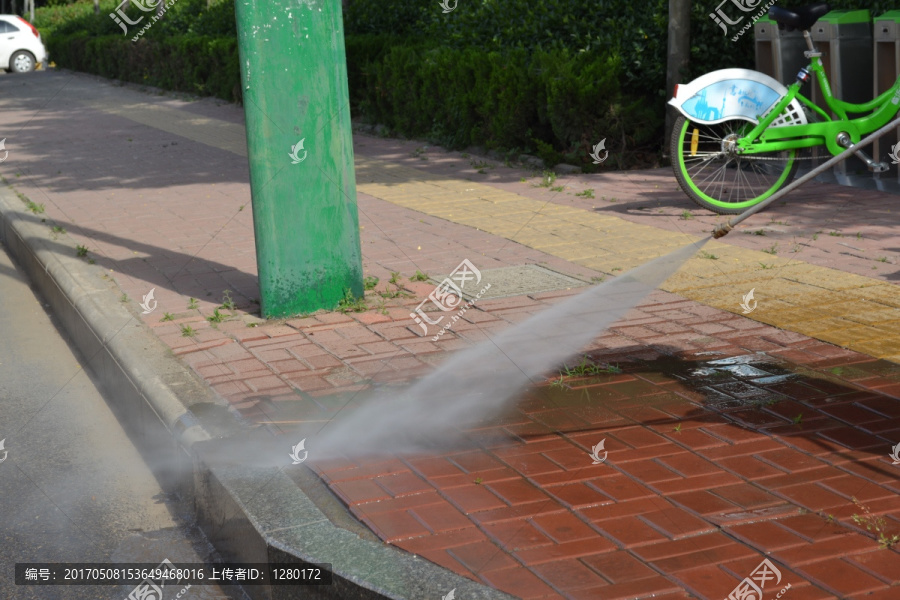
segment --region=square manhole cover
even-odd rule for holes
[[[490,287],[480,296],[480,300],[492,299],[564,289],[586,287],[590,283],[553,271],[544,267],[532,264],[474,271],[471,264],[464,270],[462,265],[449,275],[430,279],[437,286],[449,277],[462,293],[465,300],[471,301],[490,283]],[[478,280],[479,273],[482,278]]]

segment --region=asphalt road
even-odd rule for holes
[[[0,451],[0,597],[4,600],[47,599],[74,600],[125,600],[135,586],[15,586],[14,567],[15,563],[161,563],[165,558],[177,564],[215,561],[215,553],[174,496],[165,494],[75,355],[22,274],[0,244],[0,440],[5,440],[5,449]],[[163,597],[150,600],[183,600],[244,599],[243,592],[212,586],[168,586],[163,589]]]

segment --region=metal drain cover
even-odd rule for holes
[[[481,270],[481,281],[476,283],[474,279],[466,282],[465,286],[461,288],[462,294],[467,301],[473,300],[489,283],[491,287],[481,295],[480,300],[492,299],[530,294],[563,289],[586,287],[589,283],[551,270],[541,266],[531,264],[524,265]],[[450,275],[430,280],[437,285]]]

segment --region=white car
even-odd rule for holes
[[[24,19],[16,15],[0,14],[0,68],[17,73],[25,73],[33,71],[39,63],[47,63],[47,52],[37,29]]]

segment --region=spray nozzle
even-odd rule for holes
[[[714,229],[713,234],[713,238],[717,239],[723,237],[732,230],[732,225],[728,222],[724,223],[721,223]]]

